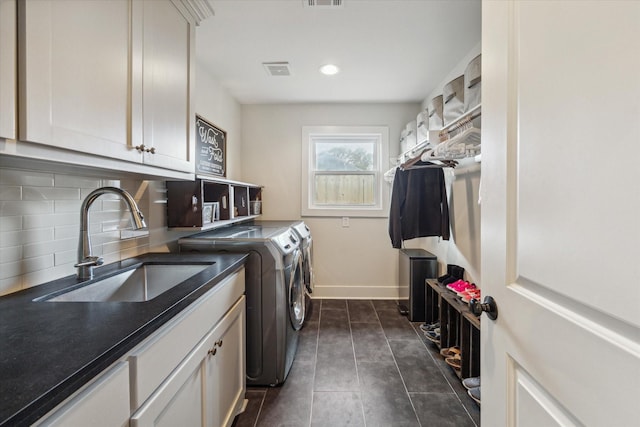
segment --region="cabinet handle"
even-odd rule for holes
[[[155,154],[155,147],[148,148],[143,144],[142,144],[135,146],[136,147],[134,148],[140,152],[145,152],[153,154]]]
[[[217,348],[213,347],[215,348],[213,348],[209,350],[208,351],[208,355],[213,356],[217,353]]]
[[[217,345],[218,347],[222,347],[223,343],[223,340],[221,339],[217,341],[216,340],[215,345]]]

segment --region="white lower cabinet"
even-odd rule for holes
[[[246,390],[245,373],[245,341],[244,336],[246,315],[243,296],[242,306],[229,313],[213,331],[207,342],[208,351],[204,361],[204,396],[203,405],[206,415],[205,425],[210,427],[227,426],[231,425],[235,417],[242,409]]]
[[[47,415],[37,422],[34,426],[71,426],[120,427],[129,425],[129,377],[128,362],[120,361],[100,375],[89,384],[68,399]]]
[[[245,297],[243,296],[209,333],[203,339],[131,418],[131,427],[164,426],[209,426],[214,427],[229,426],[242,406],[245,391],[244,362]]]

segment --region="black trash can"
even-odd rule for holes
[[[422,249],[400,249],[399,272],[399,282],[400,286],[409,286],[409,299],[408,316],[410,321],[417,322],[425,322],[425,279],[430,278],[437,278],[438,272],[438,265],[436,256]]]

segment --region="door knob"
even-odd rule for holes
[[[471,299],[469,302],[469,307],[471,311],[474,315],[478,316],[482,314],[482,312],[486,312],[488,317],[492,320],[496,320],[498,316],[498,310],[497,305],[495,301],[491,296],[487,296],[482,303],[475,299]]]

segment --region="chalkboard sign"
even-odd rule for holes
[[[226,176],[226,132],[213,125],[196,114],[196,174],[203,174],[214,175],[224,177]]]

